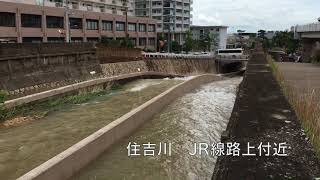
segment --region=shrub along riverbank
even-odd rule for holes
[[[306,133],[312,142],[314,147],[317,152],[318,157],[320,157],[320,104],[319,99],[320,95],[320,91],[311,90],[307,90],[303,93],[300,92],[289,83],[284,80],[281,70],[280,72],[278,66],[274,62],[270,55],[268,56],[268,60],[273,73],[280,85],[286,97],[291,105],[295,111],[303,126]]]
[[[5,101],[7,94],[5,91],[0,90],[0,121],[5,118],[5,109],[3,104]]]
[[[114,83],[109,90],[103,89],[99,89],[91,91],[87,91],[74,95],[70,95],[58,97],[53,97],[46,100],[42,102],[39,102],[34,104],[30,104],[24,105],[9,109],[5,109],[3,105],[4,101],[5,101],[6,93],[3,91],[0,92],[0,122],[4,123],[5,121],[9,121],[15,118],[20,117],[27,117],[31,120],[26,121],[32,121],[41,118],[45,116],[49,113],[66,107],[73,104],[79,104],[87,102],[95,97],[104,95],[120,89],[123,87],[120,84]],[[14,122],[11,123],[14,124]]]

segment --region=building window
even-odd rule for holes
[[[111,21],[102,21],[102,30],[107,31],[112,31],[113,29],[113,22]]]
[[[154,9],[153,8],[152,13],[157,14],[161,14],[162,13],[162,9]]]
[[[47,24],[47,28],[64,28],[64,18],[62,17],[51,16],[47,16],[46,19]]]
[[[125,23],[123,22],[116,22],[116,31],[125,31]]]
[[[48,37],[47,40],[49,43],[61,43],[65,41],[66,40],[62,37]]]
[[[136,24],[134,23],[128,23],[128,31],[136,31]]]
[[[96,43],[99,42],[99,38],[97,37],[87,37],[87,42],[92,42]]]
[[[7,27],[15,27],[16,25],[15,13],[0,12],[0,26]]]
[[[160,16],[153,16],[152,18],[156,20],[162,20],[162,17]]]
[[[70,28],[71,29],[82,29],[82,19],[80,18],[69,18]]]
[[[139,46],[146,46],[146,38],[139,38]]]
[[[135,47],[137,45],[136,38],[131,38],[130,40]]]
[[[75,43],[82,42],[83,42],[83,38],[81,37],[71,37],[71,42],[77,42]]]
[[[155,38],[149,38],[149,43],[147,43],[151,46],[154,46],[155,44]]]
[[[25,14],[21,14],[21,26],[23,27],[40,28],[41,28],[42,24],[42,19],[41,17],[43,16],[39,15]]]
[[[87,30],[98,30],[99,26],[98,27],[99,21],[97,20],[87,19],[86,22],[86,26]]]
[[[23,37],[22,39],[23,43],[41,43],[43,40],[43,38],[41,37]]]
[[[148,28],[148,32],[155,32],[156,31],[155,26],[154,24],[149,24]]]
[[[146,32],[146,24],[139,24],[139,32]]]

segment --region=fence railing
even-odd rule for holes
[[[154,58],[159,59],[164,58],[181,59],[211,59],[215,58],[215,56],[211,54],[194,55],[190,54],[182,54],[166,53],[142,53],[142,56],[145,58]]]

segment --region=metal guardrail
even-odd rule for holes
[[[250,56],[248,55],[220,55],[216,56],[218,59],[249,59]]]
[[[148,58],[166,58],[183,59],[181,58],[188,59],[211,59],[215,58],[215,56],[210,54],[195,55],[189,54],[182,54],[166,53],[142,53],[143,57]]]
[[[249,57],[249,55],[221,55],[205,54],[201,55],[183,54],[165,53],[142,53],[142,56],[145,58],[165,59],[167,58],[174,59],[214,59],[226,61],[248,61]]]

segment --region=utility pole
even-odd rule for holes
[[[65,0],[65,25],[66,29],[65,30],[66,38],[66,42],[69,43],[71,42],[71,31],[69,17],[69,13],[68,0]]]
[[[172,52],[171,51],[171,21],[172,15],[170,14],[168,15],[169,19],[169,23],[168,38],[168,53]]]
[[[129,39],[128,26],[128,6],[126,6],[125,9],[126,22],[125,29],[126,36],[127,40],[129,40],[128,37]]]
[[[168,53],[170,53],[171,39],[171,24],[169,24],[169,28],[168,37]],[[170,17],[169,22],[171,19]]]

